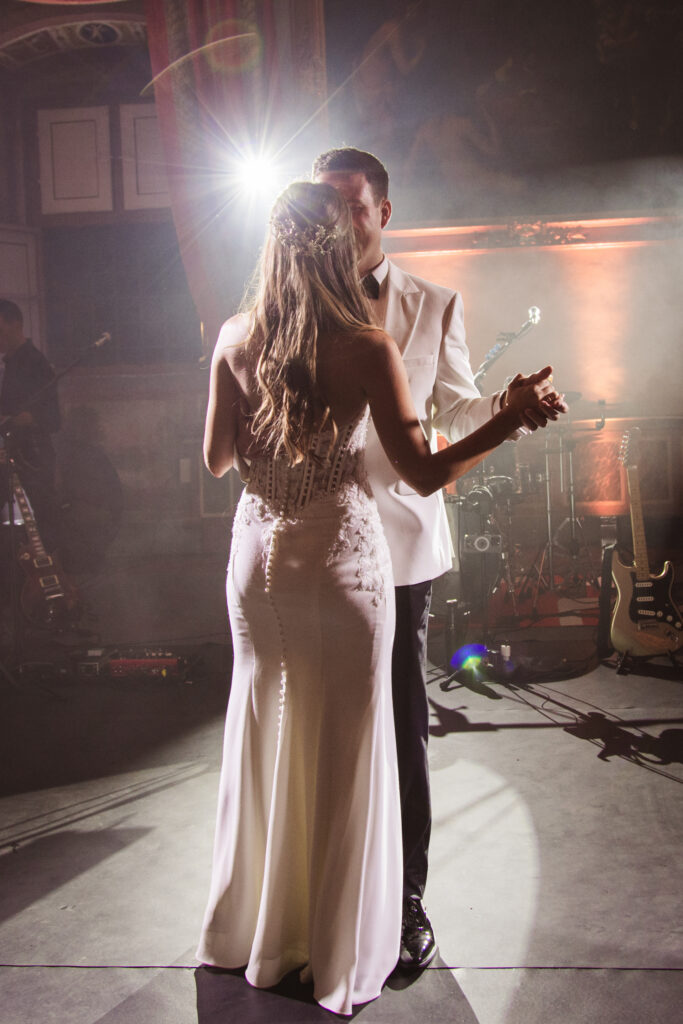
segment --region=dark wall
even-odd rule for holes
[[[511,214],[534,211],[561,213],[667,207],[683,201],[681,179],[671,180],[668,161],[683,154],[683,80],[680,57],[683,34],[683,9],[677,0],[578,0],[564,4],[538,0],[419,0],[409,3],[326,0],[328,82],[331,96],[330,123],[334,145],[343,142],[373,150],[390,166],[404,219],[418,221]],[[647,175],[648,191],[631,188],[634,177]]]
[[[46,332],[51,359],[60,366],[69,363],[83,347],[107,330],[113,341],[88,358],[88,364],[155,364],[173,362],[195,362],[201,354],[199,323],[189,291],[172,221],[158,223],[129,223],[45,229],[43,233],[43,253],[45,284]]]

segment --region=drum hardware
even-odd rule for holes
[[[523,597],[529,590],[533,576],[535,578],[532,607],[536,613],[540,590],[553,591],[559,587],[563,588],[580,583],[579,563],[582,559],[587,570],[583,580],[599,587],[599,575],[592,563],[589,549],[583,536],[582,522],[576,513],[576,501],[573,456],[579,433],[592,433],[603,428],[605,421],[604,416],[598,420],[593,428],[575,429],[568,436],[563,428],[557,429],[557,442],[550,434],[546,439],[544,449],[544,476],[545,492],[546,540],[520,582],[519,593]],[[559,455],[560,490],[568,495],[569,513],[555,530],[553,526],[551,455]],[[555,573],[555,552],[567,553],[572,561],[570,567],[558,585]],[[569,537],[564,542],[561,535],[568,533]]]
[[[530,464],[526,463],[521,463],[517,465],[516,473],[517,479],[517,489],[516,493],[521,496],[531,495],[536,492],[538,481],[532,471]]]
[[[469,609],[478,609],[481,614],[480,629],[485,643],[489,637],[489,601],[499,584],[504,571],[509,590],[512,594],[509,571],[509,563],[506,558],[506,537],[496,517],[495,506],[502,500],[509,505],[510,492],[514,491],[514,482],[508,477],[495,476],[486,478],[488,483],[475,486],[459,504],[458,526],[460,563],[463,590]]]
[[[450,666],[450,662],[454,652],[460,649],[465,642],[467,635],[471,610],[468,603],[457,597],[446,599],[447,615],[446,628],[444,632],[445,642],[445,666]]]
[[[495,475],[485,476],[485,486],[494,500],[503,499],[510,497],[517,494],[517,489],[515,480],[509,476]]]
[[[539,594],[542,588],[551,591],[555,589],[554,574],[553,544],[552,506],[550,455],[555,453],[549,446],[550,439],[546,438],[544,450],[544,469],[543,482],[545,486],[546,503],[545,503],[547,539],[537,553],[531,565],[522,576],[519,586],[519,596],[523,598],[530,591],[532,574],[536,576],[532,607],[534,613],[536,612]],[[547,581],[544,573],[544,567],[547,563]]]
[[[586,582],[590,582],[593,586],[598,587],[598,575],[592,563],[589,549],[583,536],[583,524],[576,514],[575,491],[573,467],[573,453],[577,440],[572,438],[566,442],[567,490],[569,505],[569,516],[565,518],[553,535],[553,542],[558,549],[564,549],[570,556],[572,560],[571,582],[579,583],[578,565],[579,559],[583,551],[588,571]],[[564,492],[565,462],[561,457],[560,464],[560,488]],[[570,534],[568,540],[563,544],[561,539],[563,532]],[[562,435],[560,435],[560,447],[562,447]]]
[[[475,552],[481,554],[489,552],[496,554],[502,553],[503,547],[503,539],[501,534],[489,534],[485,533],[477,535],[465,534],[463,541],[463,547],[466,552]]]

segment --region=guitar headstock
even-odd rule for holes
[[[640,454],[640,446],[641,430],[637,426],[624,433],[622,437],[619,454],[619,461],[625,468],[636,467],[638,463]]]

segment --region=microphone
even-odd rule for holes
[[[108,332],[104,332],[96,341],[92,343],[90,347],[93,349],[102,347],[111,340],[111,334]]]
[[[541,320],[541,311],[537,306],[533,306],[528,309],[528,318],[518,331],[510,333],[502,332],[497,336],[497,343],[487,353],[474,378],[475,385],[481,390],[480,384],[489,368],[512,343],[525,334]]]

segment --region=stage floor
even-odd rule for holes
[[[594,625],[576,625],[570,615],[566,625],[507,632],[512,654],[505,666],[454,677],[439,667],[447,652],[443,634],[434,623],[429,695],[432,712],[430,751],[434,804],[434,827],[427,903],[439,944],[439,957],[419,975],[390,977],[380,999],[356,1010],[364,1024],[409,1022],[473,1024],[673,1024],[683,1003],[680,855],[683,827],[683,681],[665,658],[623,676],[596,659]],[[230,648],[219,642],[189,647],[179,676],[80,675],[77,665],[55,677],[0,680],[0,710],[4,759],[0,864],[0,982],[3,1024],[272,1024],[330,1020],[294,978],[267,993],[251,989],[240,973],[200,968],[193,956],[207,893],[224,712],[230,666]]]

